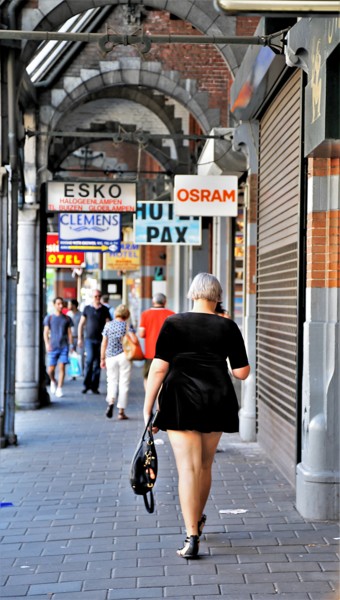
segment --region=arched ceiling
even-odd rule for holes
[[[141,56],[137,48],[119,47],[119,52],[89,62],[62,55],[55,78],[49,76],[45,81],[38,84],[39,121],[38,127],[41,132],[61,131],[65,132],[107,130],[110,140],[110,132],[128,128],[153,134],[177,135],[176,141],[149,141],[147,150],[163,168],[179,172],[188,162],[189,154],[188,143],[178,139],[180,133],[189,133],[189,122],[191,117],[197,124],[195,131],[201,130],[207,134],[213,128],[221,125],[221,111],[217,104],[211,101],[211,92],[198,82],[195,75],[185,75],[179,63],[178,70],[168,67],[159,54],[155,60]],[[105,22],[100,22],[96,31],[106,32],[106,26],[117,32],[135,33],[137,26],[126,21],[126,9],[130,6],[140,11],[142,23],[146,20],[150,11],[159,11],[160,15],[167,13],[171,19],[191,25],[195,31],[209,35],[236,35],[236,18],[218,12],[211,0],[85,0],[74,2],[68,0],[13,2],[4,0],[5,7],[17,7],[17,27],[26,30],[56,31],[69,19],[78,13],[93,9],[105,9]],[[93,142],[93,138],[75,139],[71,136],[61,139],[44,136],[39,138],[39,155],[41,162],[55,172],[66,157],[82,146]],[[233,74],[241,60],[242,48],[226,45],[216,48],[224,62],[226,71]],[[21,53],[21,64],[26,66],[37,49],[37,42],[23,41]],[[87,51],[85,44],[79,47],[80,54]],[[60,64],[66,67],[60,75]],[[173,107],[181,107],[180,115]]]
[[[154,10],[167,11],[176,18],[186,21],[199,31],[207,35],[235,35],[236,27],[236,18],[217,11],[212,0],[140,0],[130,2],[134,5],[141,5],[147,10]],[[82,0],[81,5],[79,1],[73,3],[66,0],[54,0],[50,2],[43,0],[38,0],[37,5],[33,9],[31,3],[27,2],[20,14],[21,19],[20,28],[28,31],[41,30],[58,30],[62,24],[74,15],[89,9],[108,6],[112,7],[129,4],[129,0]],[[226,44],[219,49],[232,73],[236,72],[243,53],[241,48]],[[27,42],[23,45],[22,58],[23,63],[27,64],[35,50],[36,46],[35,42]]]

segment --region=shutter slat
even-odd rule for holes
[[[297,385],[296,364],[298,327],[297,314],[298,290],[298,254],[301,142],[301,117],[300,102],[301,74],[296,71],[271,104],[260,123],[259,190],[257,256],[257,294],[256,355],[257,359],[256,390],[258,410],[258,439],[263,446],[270,450],[274,460],[281,466],[289,480],[294,484],[296,456],[295,430],[296,426],[296,399]],[[275,423],[280,430],[289,429],[289,440],[270,423]]]

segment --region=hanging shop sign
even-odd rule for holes
[[[59,245],[61,250],[79,250],[97,252],[104,252],[108,251],[115,252],[120,252],[121,226],[121,214],[81,213],[64,213],[59,215]]]
[[[156,203],[150,202],[137,202],[134,218],[134,239],[136,243],[143,245],[149,244],[166,245],[201,245],[201,219],[198,217],[179,217],[174,214],[174,207],[173,203],[165,202]]]
[[[140,250],[139,245],[133,243],[121,242],[121,247],[119,253],[115,253],[107,252],[103,257],[104,260],[103,265],[104,270],[130,271],[134,271],[139,269],[140,265]]]
[[[176,175],[174,185],[174,203],[176,215],[199,216],[224,216],[235,217],[238,213],[237,201],[238,181],[237,176],[211,176],[189,175]]]
[[[46,241],[46,267],[57,267],[80,268],[85,265],[85,256],[84,252],[70,251],[66,252],[60,250],[59,245],[59,238],[58,233],[48,233]]]
[[[136,208],[136,184],[129,182],[114,182],[111,180],[108,182],[62,182],[52,181],[47,183],[47,210],[58,212],[102,212],[106,213],[117,212],[134,212]]]

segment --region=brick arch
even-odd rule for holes
[[[96,96],[100,98],[101,90],[108,94],[110,89],[114,91],[115,86],[138,86],[157,91],[164,95],[172,98],[187,109],[196,120],[204,132],[208,133],[211,129],[219,124],[219,110],[208,108],[208,92],[202,92],[196,93],[195,82],[191,82],[192,90],[190,90],[190,84],[187,80],[181,81],[175,72],[164,72],[160,63],[144,62],[139,59],[120,59],[119,61],[107,62],[101,62],[98,69],[82,69],[79,77],[64,77],[63,82],[63,89],[51,90],[51,105],[49,109],[43,106],[41,113],[41,122],[45,124],[48,129],[56,129],[61,117],[81,104],[87,102],[95,90]]]
[[[59,120],[55,125],[55,129],[64,131],[75,129],[72,125],[72,113],[76,112],[79,106],[105,99],[113,100],[117,99],[130,101],[145,108],[158,118],[162,122],[168,133],[173,134],[179,134],[183,132],[181,119],[176,117],[174,113],[174,105],[166,103],[168,97],[159,94],[155,95],[150,88],[141,88],[141,86],[119,86],[105,88],[100,90],[100,94],[96,91],[90,92],[87,97],[85,103],[82,98],[80,103],[75,102],[72,107],[72,112],[69,110],[64,111]],[[174,140],[174,144],[177,157],[177,160],[183,160],[187,155],[187,145],[184,149],[182,140]],[[93,123],[93,129],[98,130],[98,123]],[[88,128],[92,130],[92,122],[88,122]],[[111,127],[109,131],[115,131],[115,129]],[[128,128],[132,122],[130,120]],[[116,126],[113,122],[112,127]],[[94,111],[96,106],[93,106]]]
[[[227,16],[216,11],[213,0],[182,0],[173,4],[159,0],[140,0],[140,4],[152,10],[157,10],[169,12],[174,16],[189,23],[199,31],[207,35],[226,36],[236,35],[236,18]],[[33,8],[23,8],[20,14],[20,27],[24,30],[56,30],[68,19],[74,15],[92,8],[108,6],[116,7],[122,3],[118,0],[82,0],[80,12],[76,4],[63,0],[55,0],[53,10],[49,2],[45,8],[43,0],[38,0],[37,7]],[[240,62],[240,58],[231,45],[226,45],[217,47],[224,58],[231,73],[235,73]],[[21,57],[23,64],[27,64],[31,58],[37,46],[35,42],[24,42]]]
[[[79,148],[100,142],[108,141],[112,141],[112,136],[108,131],[107,138],[72,138],[64,138],[53,143],[53,150],[49,152],[48,164],[47,168],[53,173],[58,171],[63,161],[71,154]],[[173,159],[169,156],[166,153],[167,148],[162,148],[151,141],[142,149],[145,153],[150,155],[163,169],[165,171],[172,173],[178,173],[183,170],[182,166],[178,167],[178,161]],[[125,145],[132,145],[137,146],[137,142],[121,142]]]

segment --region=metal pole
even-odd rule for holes
[[[225,135],[193,134],[152,134],[141,130],[137,130],[132,132],[102,131],[97,132],[93,131],[58,131],[54,130],[48,131],[43,131],[27,129],[24,133],[29,137],[38,136],[59,137],[84,138],[106,139],[109,137],[113,139],[117,143],[125,141],[145,143],[148,139],[159,140],[165,139],[180,140],[192,140],[196,141],[210,139],[216,139],[221,140],[225,139]]]
[[[173,43],[196,44],[207,44],[222,45],[229,44],[266,45],[268,41],[272,36],[217,36],[191,35],[131,35],[107,33],[108,34],[85,32],[68,32],[13,30],[0,30],[0,39],[13,41],[18,40],[49,41],[55,40],[60,41],[70,41],[88,43],[98,43],[105,48],[106,43],[115,45],[154,44],[169,44]],[[278,36],[281,32],[274,34]]]
[[[98,43],[99,47],[104,54],[111,52],[116,45],[136,45],[141,53],[149,53],[152,44],[193,44],[218,45],[222,46],[231,44],[244,45],[255,45],[268,46],[276,53],[283,54],[285,43],[285,36],[289,28],[269,35],[257,36],[223,36],[185,35],[130,35],[109,33],[109,31],[105,34],[100,33],[82,32],[64,32],[5,30],[0,30],[0,40],[8,40],[8,45],[16,47],[16,41],[27,40],[40,41],[63,41],[89,43]]]
[[[16,69],[15,50],[10,50],[8,54],[7,70],[8,100],[8,134],[10,169],[10,191],[9,214],[9,228],[7,274],[7,285],[8,289],[7,302],[7,325],[5,375],[5,403],[4,426],[4,434],[7,445],[17,445],[17,437],[14,430],[15,410],[15,379],[16,357],[16,320],[17,298],[17,281],[18,277],[17,264],[17,232],[18,210],[18,163],[16,121],[16,90],[15,79]]]

